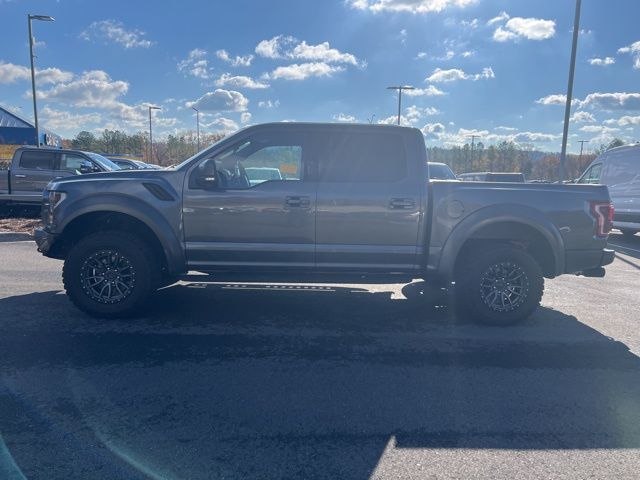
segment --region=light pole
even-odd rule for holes
[[[478,135],[473,134],[468,136],[472,139],[471,146],[471,169],[473,169],[474,148],[475,146],[475,139],[481,137]]]
[[[569,120],[572,100],[576,55],[579,31],[581,4],[581,0],[576,0],[572,46],[570,64],[568,84],[566,100],[561,154],[560,159],[560,182],[562,183],[565,178],[565,171],[566,153],[568,136]]]
[[[386,88],[392,90],[397,90],[398,92],[398,105],[397,124],[400,125],[401,121],[401,106],[402,94],[403,90],[413,90],[416,88],[412,86],[404,86],[398,85],[400,86],[390,86]]]
[[[151,111],[154,110],[159,110],[162,108],[161,107],[150,105],[148,105],[149,119],[149,127],[150,141],[149,145],[150,147],[150,151],[149,160],[152,161],[153,159],[153,151],[152,130],[152,118]]]
[[[200,149],[200,138],[199,119],[199,110],[192,106],[191,108],[195,111],[196,111],[197,127],[197,150],[199,153]]]
[[[32,20],[49,21],[54,21],[53,17],[45,15],[34,15],[28,14],[28,30],[29,36],[30,58],[33,103],[34,113],[35,139],[36,141],[35,146],[40,147],[39,136],[39,127],[37,111],[36,88],[35,78],[34,59],[35,57],[33,47]]]

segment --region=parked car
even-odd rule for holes
[[[29,147],[21,147],[15,151],[9,169],[0,173],[0,204],[39,204],[42,200],[42,194],[50,180],[83,174],[119,170],[118,166],[108,159],[96,153],[75,150]]]
[[[613,226],[618,229],[626,236],[633,236],[640,231],[640,145],[631,145],[613,148],[598,156],[587,168],[577,182],[579,184],[600,184],[607,185],[615,208],[615,213],[613,221]]]
[[[248,178],[251,186],[270,180],[282,180],[283,178],[279,169],[271,167],[249,167],[245,169],[245,171]]]
[[[128,170],[151,169],[159,169],[159,166],[150,164],[137,160],[119,157],[108,157],[110,160],[123,170]]]
[[[493,172],[478,172],[476,173],[466,173],[458,175],[458,179],[465,181],[495,182],[525,183],[525,177],[523,173]]]
[[[428,162],[428,170],[429,178],[433,180],[457,180],[457,178],[451,169],[447,164],[435,162]]]
[[[278,123],[252,126],[227,137],[172,169],[77,176],[52,181],[43,197],[43,228],[36,230],[37,247],[46,256],[64,260],[63,279],[67,295],[79,309],[99,317],[125,316],[139,310],[152,291],[175,280],[189,270],[212,274],[217,281],[236,280],[339,282],[406,282],[419,277],[454,290],[457,305],[470,316],[486,323],[509,324],[529,316],[539,304],[543,291],[543,279],[569,273],[603,277],[605,266],[613,261],[613,251],[606,248],[612,209],[605,185],[511,185],[429,181],[424,138],[419,129],[394,126]],[[287,180],[269,180],[251,185],[247,178],[247,168],[260,168],[277,157],[287,164]]]

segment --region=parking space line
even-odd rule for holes
[[[640,253],[640,250],[625,246],[611,243],[609,241],[608,245],[619,248],[624,249],[630,250],[635,252]]]

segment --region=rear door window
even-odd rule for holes
[[[55,152],[37,151],[25,151],[21,154],[19,166],[24,169],[39,170],[52,170],[54,165],[55,156]]]
[[[353,183],[390,183],[404,180],[407,176],[407,156],[402,136],[396,134],[380,133],[333,133],[329,137],[323,153],[319,159],[319,178],[320,182]]]

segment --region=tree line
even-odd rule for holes
[[[429,161],[445,163],[457,174],[472,172],[520,172],[525,174],[526,178],[553,181],[557,180],[559,176],[560,155],[555,153],[547,153],[536,150],[531,146],[517,144],[513,142],[504,141],[494,145],[485,146],[482,142],[472,145],[427,148]],[[146,162],[165,166],[178,163],[198,152],[197,135],[192,131],[187,131],[177,134],[172,134],[153,142],[153,155],[150,151],[148,134],[143,132],[131,134],[117,130],[105,130],[99,136],[87,131],[79,132],[73,139],[63,140],[63,147],[97,152],[106,155],[127,155],[139,158]],[[622,140],[616,138],[592,152],[587,152],[582,155],[567,154],[566,166],[566,179],[577,179],[589,164],[601,153],[611,148],[625,144]],[[223,138],[223,133],[200,134],[200,148],[202,149]]]
[[[164,166],[176,164],[197,153],[198,149],[198,140],[195,132],[188,131],[177,134],[169,134],[166,138],[154,139],[152,153],[150,150],[148,133],[141,132],[131,134],[118,130],[105,130],[99,135],[86,131],[81,131],[73,139],[66,139],[62,141],[63,147],[94,152],[110,156],[122,155],[135,157],[145,162]],[[200,148],[202,149],[223,138],[224,134],[200,134]]]

